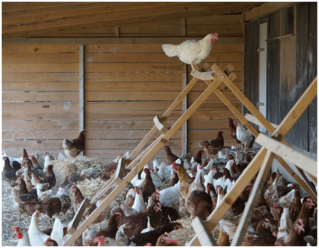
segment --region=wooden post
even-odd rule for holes
[[[314,181],[316,181],[317,173],[317,161],[297,151],[290,147],[283,144],[282,143],[263,134],[260,134],[255,141],[264,147],[276,154],[277,154],[284,159],[289,161],[295,164],[299,167],[307,172],[311,175],[315,177]]]
[[[212,234],[203,221],[203,220],[198,217],[196,217],[192,222],[192,226],[196,234],[199,238],[199,239],[201,246],[217,246]]]
[[[209,230],[213,230],[219,222],[220,220],[226,213],[231,206],[240,195],[245,188],[251,180],[256,174],[260,168],[263,160],[264,160],[267,150],[263,147],[256,155],[247,167],[243,172],[241,176],[237,179],[235,183],[228,193],[224,196],[220,205],[216,208],[214,210],[208,218],[206,223],[209,229]],[[195,235],[188,245],[193,246],[199,246],[200,244],[197,236]]]
[[[274,158],[274,154],[270,151],[267,151],[266,155],[253,187],[252,191],[249,197],[248,201],[246,205],[240,221],[237,227],[231,246],[240,246],[247,231],[247,229],[257,202],[267,179],[267,176],[271,168],[272,163]]]
[[[188,121],[187,121],[183,124],[182,129],[182,154],[187,154],[188,148]],[[185,89],[187,85],[187,65],[184,63],[183,62],[182,69],[182,88]],[[187,101],[188,101],[187,95],[186,95],[183,100],[182,103],[182,109],[183,113],[185,113],[188,107]]]
[[[77,212],[71,222],[69,223],[68,228],[68,232],[69,234],[73,234],[75,232],[78,225],[84,213],[84,212],[89,204],[89,199],[87,198],[85,198],[82,202]]]
[[[79,130],[80,132],[84,130],[84,45],[79,45]],[[83,150],[83,154],[84,156],[84,152]]]

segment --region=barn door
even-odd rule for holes
[[[266,117],[266,93],[267,89],[266,84],[267,80],[266,76],[267,70],[267,46],[266,42],[267,36],[267,22],[263,22],[265,23],[260,24],[259,31],[260,29],[259,36],[259,99],[258,104],[259,110],[264,117]],[[266,129],[259,127],[259,131],[262,132],[266,133]]]

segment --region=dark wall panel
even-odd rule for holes
[[[257,50],[259,46],[259,39],[254,38],[259,36],[259,25],[258,21],[252,21],[254,22],[247,23],[245,27],[245,33],[244,56],[244,71],[243,90],[244,94],[248,97],[255,107],[257,107],[258,98],[259,80],[259,56]],[[245,107],[243,108],[244,114],[249,112]],[[258,126],[252,125],[256,128]]]
[[[309,85],[317,75],[317,2],[312,2],[314,3],[309,3],[310,8],[309,11],[309,42],[308,49],[309,49],[308,53],[309,57],[308,56],[309,66],[309,78],[308,83],[309,81]],[[317,96],[313,101],[309,107],[309,151],[313,153],[317,154]]]
[[[280,79],[280,41],[276,39],[267,41],[267,120],[278,125],[281,121],[280,110],[280,97],[279,93]],[[278,12],[269,15],[268,30],[268,38],[278,37],[280,32],[279,25],[280,21]]]

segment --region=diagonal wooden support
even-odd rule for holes
[[[153,120],[156,127],[160,132],[164,134],[167,133],[168,129],[162,124],[158,117],[159,116],[155,116]]]
[[[239,223],[232,242],[230,246],[240,246],[246,233],[254,210],[267,179],[267,176],[271,168],[272,163],[274,158],[274,154],[270,151],[267,151],[266,155],[260,170],[257,177],[250,195]]]
[[[259,120],[254,116],[248,113],[246,113],[244,117],[250,122],[264,128],[264,127],[260,121],[259,123]],[[278,126],[277,124],[271,123],[270,124],[275,128],[279,127]]]
[[[292,127],[299,118],[304,111],[309,105],[317,94],[317,78],[314,80],[295,105],[296,106],[301,106],[296,109],[292,109],[287,115],[283,121],[288,120],[289,122],[289,126],[287,125],[284,129],[282,127],[279,131],[279,125],[276,130],[259,111],[255,107],[248,99],[236,86],[216,64],[211,67],[216,73],[236,96],[247,108],[255,117],[267,130],[269,132],[273,134],[281,134],[283,138]],[[296,168],[299,172],[302,176],[305,182],[301,179],[294,172],[290,167],[283,159],[276,155],[276,159],[283,167],[300,185],[311,197],[316,198],[315,190],[302,170],[298,168]],[[287,145],[290,146],[287,141],[282,138],[282,142]],[[257,130],[248,128],[253,134]],[[283,129],[283,132],[283,133],[279,132]],[[295,168],[293,164],[291,167]]]
[[[207,227],[203,220],[198,217],[197,217],[193,220],[192,225],[192,226],[196,234],[199,238],[199,239],[201,246],[217,246],[212,234]]]
[[[175,123],[167,132],[165,135],[163,134],[161,139],[156,142],[153,146],[140,160],[137,164],[126,176],[123,180],[104,200],[101,204],[79,227],[64,245],[64,246],[68,246],[74,243],[77,238],[81,235],[83,231],[87,229],[91,224],[102,212],[115,198],[134,177],[143,167],[162,147],[182,126],[201,105],[214,91],[223,81],[217,78],[198,98],[190,107]]]
[[[240,195],[248,184],[249,184],[251,180],[256,174],[259,170],[265,157],[267,150],[263,147],[256,155],[247,167],[243,172],[241,176],[238,178],[233,186],[230,190],[223,198],[220,205],[216,208],[214,210],[208,218],[206,223],[208,228],[212,231],[216,226],[232,205]],[[200,246],[200,243],[197,236],[195,235],[188,245],[193,246]]]
[[[82,202],[77,213],[75,215],[71,222],[69,223],[68,228],[68,232],[69,234],[73,234],[75,232],[78,225],[84,213],[84,212],[89,204],[89,199],[87,198],[85,198]]]
[[[262,146],[266,148],[274,153],[279,155],[284,159],[288,161],[292,162],[309,173],[309,174],[316,182],[317,176],[317,161],[297,151],[292,148],[287,146],[276,140],[271,138],[263,134],[261,134],[257,137],[256,142],[258,143]]]

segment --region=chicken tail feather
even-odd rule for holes
[[[179,55],[179,51],[178,46],[174,45],[167,44],[163,44],[162,47],[163,50],[168,57],[180,56]]]

